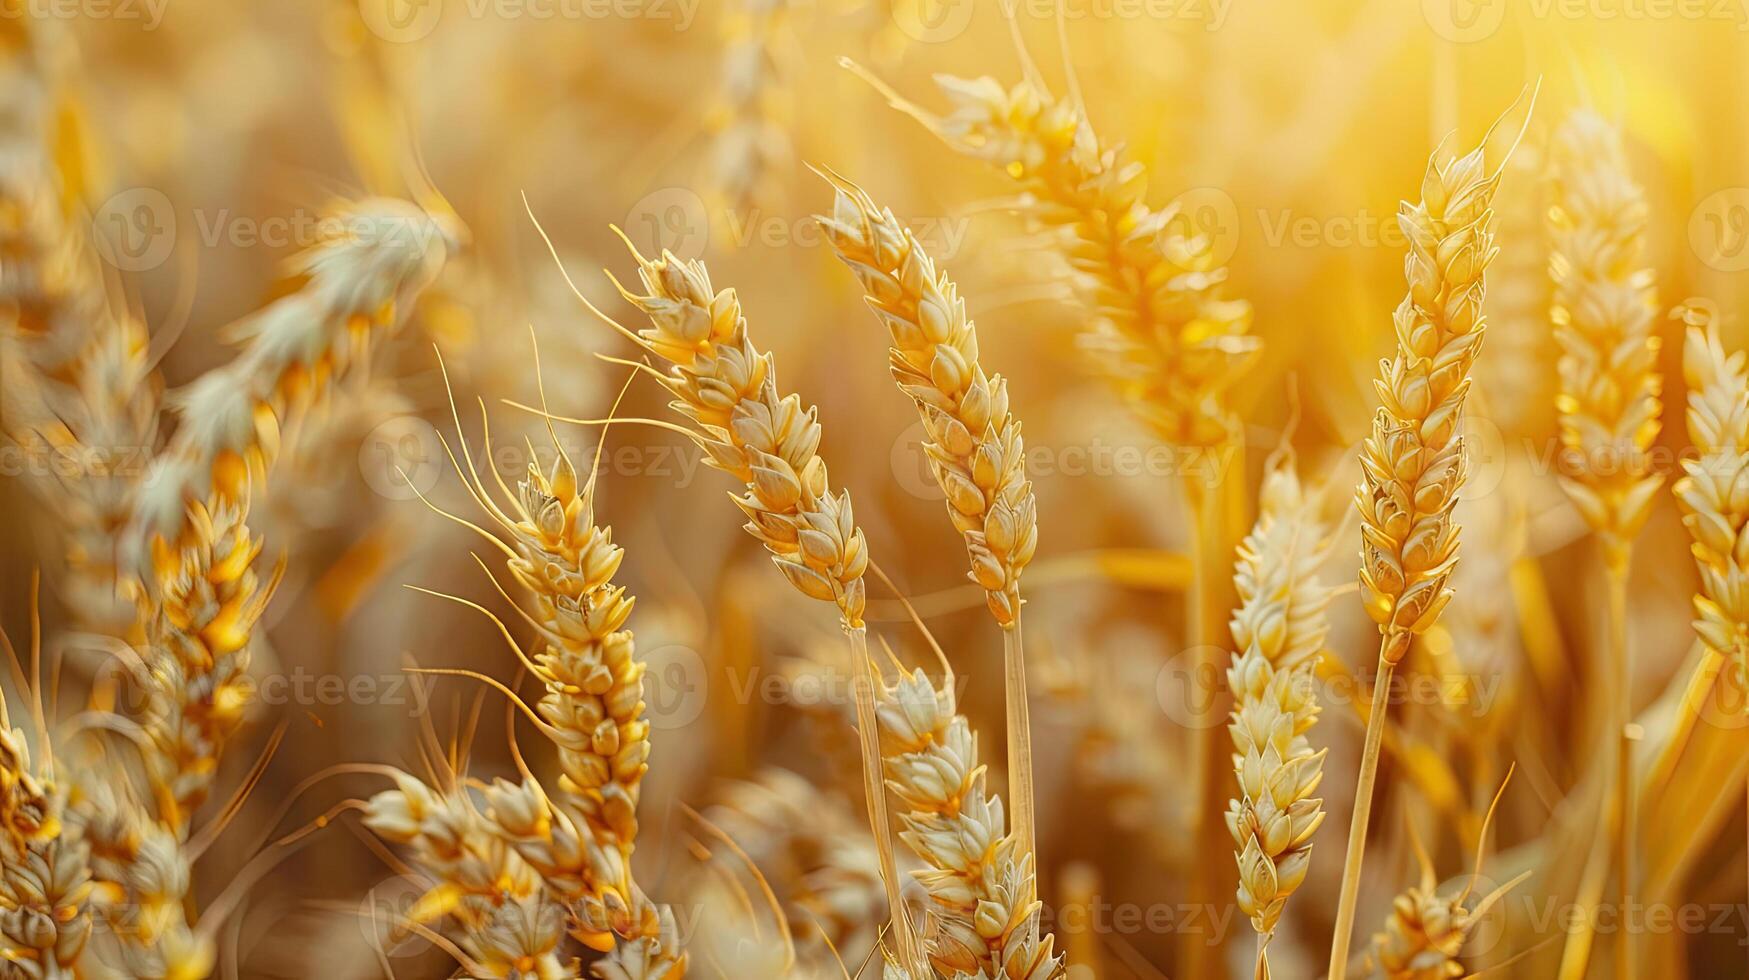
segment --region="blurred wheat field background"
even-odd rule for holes
[[[1749,336],[1749,145],[1740,136],[1749,66],[1749,7],[1734,0],[1317,0],[319,0],[298,4],[149,0],[0,0],[0,615],[9,663],[0,673],[0,977],[490,977],[717,978],[1694,977],[1749,976]]]

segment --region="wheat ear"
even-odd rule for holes
[[[1699,458],[1683,460],[1684,474],[1673,489],[1694,542],[1692,549],[1700,572],[1701,590],[1694,598],[1695,630],[1707,647],[1731,660],[1740,677],[1749,677],[1749,500],[1744,497],[1749,484],[1749,375],[1742,350],[1726,354],[1711,316],[1692,305],[1682,311],[1687,322],[1683,365],[1689,391],[1687,417],[1688,431]]]
[[[57,33],[17,11],[6,20],[22,36],[1,42],[0,89],[0,225],[0,348],[0,432],[32,454],[43,453],[56,462],[53,478],[33,485],[56,515],[66,542],[68,608],[86,628],[132,640],[139,640],[135,602],[119,569],[116,542],[131,512],[133,496],[155,435],[157,392],[148,361],[146,329],[137,317],[116,309],[106,291],[99,258],[73,216],[80,211],[78,176],[50,159],[44,145],[51,137],[52,63]]]
[[[1280,468],[1265,475],[1258,521],[1239,549],[1234,576],[1240,603],[1231,623],[1236,650],[1227,678],[1236,702],[1230,726],[1240,796],[1230,802],[1225,819],[1236,843],[1239,876],[1238,903],[1259,936],[1256,976],[1269,975],[1264,948],[1276,929],[1287,899],[1303,884],[1310,862],[1311,838],[1325,818],[1321,800],[1313,796],[1321,781],[1325,750],[1314,750],[1306,737],[1317,717],[1314,666],[1329,631],[1327,612],[1334,590],[1319,581],[1318,571],[1332,550],[1313,499],[1306,495],[1292,469]]]
[[[1025,448],[1020,425],[1009,412],[1006,382],[1000,375],[987,376],[979,362],[978,337],[954,283],[938,270],[912,233],[854,184],[834,174],[822,173],[835,189],[834,215],[818,218],[841,259],[855,272],[867,294],[866,301],[891,334],[889,366],[898,387],[914,402],[925,427],[924,451],[946,499],[949,516],[965,541],[971,568],[968,576],[986,591],[987,605],[1006,636],[1008,770],[1015,826],[1024,857],[1036,854],[1031,739],[1021,627],[1020,577],[1037,546],[1037,510],[1032,485],[1025,473]]]
[[[915,874],[930,894],[933,917],[928,954],[941,975],[1026,980],[1058,980],[1066,970],[1050,936],[1039,937],[1034,859],[1019,852],[1017,835],[1006,834],[1001,799],[985,794],[975,735],[965,717],[957,712],[951,671],[937,687],[921,669],[901,674],[894,685],[881,684],[879,713],[888,782],[904,807],[902,837],[928,868]],[[931,975],[913,971],[912,980]]]
[[[378,836],[408,848],[412,864],[437,883],[407,914],[412,923],[423,925],[446,917],[454,923],[458,946],[451,949],[471,976],[490,978],[573,978],[581,975],[575,958],[564,959],[561,949],[568,912],[546,889],[542,876],[493,828],[474,800],[459,788],[435,789],[409,774],[394,773],[395,789],[378,793],[365,804],[364,823]]]
[[[1631,840],[1634,822],[1627,726],[1631,720],[1633,660],[1627,637],[1627,592],[1632,543],[1646,519],[1664,477],[1652,471],[1647,454],[1660,429],[1660,378],[1655,369],[1660,343],[1653,331],[1657,308],[1653,270],[1641,266],[1648,209],[1644,194],[1629,174],[1619,132],[1591,110],[1577,110],[1556,131],[1552,146],[1552,205],[1547,216],[1552,248],[1549,270],[1555,287],[1551,317],[1560,352],[1558,410],[1563,452],[1561,485],[1597,536],[1603,552],[1603,577],[1607,594],[1605,674],[1611,695],[1606,702],[1609,741],[1602,758],[1613,763],[1611,819],[1619,895],[1624,908],[1632,876]],[[1590,952],[1591,929],[1571,933],[1560,972],[1563,979],[1580,975]],[[1601,858],[1590,860],[1579,903],[1587,909],[1596,903],[1607,867]],[[1617,975],[1630,975],[1632,935],[1623,930]]]
[[[320,225],[323,238],[296,258],[289,271],[305,280],[302,287],[225,330],[226,338],[244,345],[236,359],[201,376],[175,399],[181,423],[157,461],[138,500],[134,520],[139,546],[147,546],[154,535],[172,543],[185,528],[185,504],[213,493],[235,496],[247,475],[265,473],[277,453],[282,433],[301,413],[328,393],[332,384],[369,358],[380,341],[399,328],[418,293],[431,283],[466,233],[447,216],[433,215],[407,202],[378,198],[341,206]]]
[[[1469,883],[1453,895],[1440,895],[1433,865],[1411,824],[1410,840],[1422,872],[1418,883],[1395,897],[1382,932],[1374,934],[1368,959],[1383,980],[1444,980],[1472,975],[1459,957],[1477,925],[1506,894],[1533,874],[1527,871],[1467,905],[1480,878],[1483,855],[1479,850]],[[1488,829],[1506,787],[1504,781],[1487,812],[1478,840],[1486,840]]]
[[[924,962],[899,893],[886,801],[882,787],[874,691],[877,681],[867,654],[865,626],[867,547],[856,523],[848,493],[832,493],[825,463],[818,453],[820,430],[816,408],[804,406],[798,394],[779,395],[773,357],[754,348],[735,291],[714,289],[704,264],[665,253],[652,261],[626,242],[638,264],[643,295],[615,283],[623,297],[647,315],[652,326],[634,334],[583,300],[593,313],[672,367],[659,378],[674,398],[670,406],[692,423],[690,431],[711,464],[742,482],[747,492],[733,499],[748,519],[745,529],[762,543],[788,582],[807,596],[836,605],[858,681],[853,685],[866,798],[901,963],[920,974]]]
[[[896,106],[913,115],[957,151],[992,163],[1020,184],[1026,214],[1061,234],[1063,252],[1097,312],[1082,339],[1095,364],[1135,412],[1171,445],[1201,448],[1221,447],[1231,439],[1238,422],[1225,396],[1253,359],[1259,344],[1249,333],[1251,306],[1222,293],[1227,275],[1207,238],[1188,236],[1176,209],[1152,209],[1146,202],[1147,172],[1140,164],[1125,160],[1120,147],[1105,147],[1073,100],[1055,98],[1036,80],[1024,80],[1007,89],[992,78],[966,79],[938,75],[938,83],[953,108],[945,117],[927,112],[875,82]]]
[[[1397,219],[1410,245],[1404,268],[1409,291],[1393,315],[1397,346],[1394,357],[1380,362],[1381,375],[1374,385],[1382,404],[1360,454],[1363,477],[1356,494],[1362,533],[1360,585],[1366,609],[1380,631],[1378,666],[1358,778],[1329,967],[1329,980],[1342,980],[1346,969],[1391,674],[1417,635],[1432,626],[1452,596],[1447,584],[1458,554],[1458,529],[1451,515],[1466,472],[1459,423],[1485,326],[1482,309],[1485,271],[1495,255],[1490,205],[1504,161],[1494,143],[1504,115],[1474,150],[1459,157],[1442,148],[1432,155],[1422,183],[1420,203],[1402,203]]]
[[[503,504],[479,477],[472,454],[463,442],[464,481],[497,530],[485,532],[507,556],[509,572],[534,604],[527,618],[539,635],[539,650],[531,657],[518,650],[519,658],[545,689],[536,707],[543,733],[558,748],[558,792],[550,794],[528,773],[520,785],[500,780],[484,794],[489,807],[487,824],[536,870],[567,911],[567,929],[582,943],[610,954],[595,970],[610,978],[681,976],[687,963],[671,912],[648,899],[633,878],[631,861],[639,829],[636,807],[651,748],[642,687],[647,664],[637,657],[633,634],[626,627],[635,600],[611,580],[624,558],[609,529],[595,525],[593,475],[585,482],[555,439],[556,458],[549,473],[531,463],[515,494],[499,480]],[[490,461],[493,451],[488,437],[482,453]]]

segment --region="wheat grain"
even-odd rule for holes
[[[1019,980],[1058,980],[1064,973],[1063,959],[1053,953],[1054,938],[1039,935],[1034,859],[1020,851],[1017,836],[1005,833],[1003,803],[985,792],[975,736],[964,716],[957,713],[951,675],[938,687],[919,669],[880,687],[878,712],[889,784],[904,807],[902,837],[928,868],[915,874],[930,894],[932,917],[929,958],[943,975]]]
[[[1334,591],[1320,582],[1317,573],[1331,550],[1313,500],[1305,494],[1292,470],[1281,468],[1267,474],[1261,491],[1259,520],[1239,550],[1234,576],[1240,601],[1231,625],[1237,650],[1227,676],[1236,701],[1230,729],[1240,796],[1229,803],[1226,819],[1238,848],[1239,905],[1260,937],[1258,975],[1268,975],[1262,947],[1274,933],[1287,900],[1303,883],[1311,857],[1311,838],[1325,818],[1320,799],[1313,797],[1322,779],[1323,750],[1314,751],[1306,737],[1317,716],[1313,669],[1328,632],[1327,609]]]
[[[1391,359],[1380,361],[1381,375],[1374,385],[1382,403],[1360,454],[1363,477],[1356,494],[1362,533],[1360,585],[1365,608],[1380,630],[1378,666],[1357,787],[1329,968],[1330,980],[1340,980],[1345,974],[1390,677],[1415,637],[1433,624],[1452,596],[1448,583],[1458,553],[1458,529],[1451,516],[1465,475],[1464,447],[1459,431],[1470,375],[1484,333],[1484,275],[1495,254],[1490,205],[1504,161],[1491,151],[1504,116],[1473,151],[1460,156],[1440,148],[1428,162],[1418,204],[1403,203],[1397,219],[1410,245],[1404,268],[1409,291],[1393,315],[1398,350]]]

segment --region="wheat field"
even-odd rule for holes
[[[0,0],[0,980],[323,978],[1070,980],[1749,977],[1749,325],[1748,6],[1735,0],[329,0]]]

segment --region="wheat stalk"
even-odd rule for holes
[[[1633,540],[1647,518],[1664,476],[1652,471],[1647,454],[1660,429],[1660,379],[1655,369],[1660,343],[1652,331],[1657,307],[1653,270],[1640,266],[1648,210],[1644,195],[1629,174],[1619,132],[1594,112],[1578,109],[1556,131],[1551,149],[1552,201],[1547,220],[1553,248],[1549,267],[1555,288],[1551,316],[1560,352],[1558,410],[1564,452],[1561,485],[1598,538],[1604,556],[1603,575],[1608,596],[1605,674],[1611,695],[1605,703],[1610,745],[1600,758],[1613,761],[1612,822],[1619,896],[1625,908],[1632,873],[1631,835],[1634,819],[1625,729],[1631,719],[1633,662],[1627,639],[1627,583]],[[1563,958],[1562,977],[1580,975],[1590,950],[1591,929],[1573,931]],[[1608,866],[1599,858],[1590,860],[1579,900],[1587,908],[1595,904]],[[1623,931],[1617,975],[1630,976],[1632,936]]]
[[[874,705],[875,675],[867,655],[865,626],[867,550],[847,493],[832,493],[825,462],[818,454],[820,431],[816,410],[794,393],[780,396],[773,359],[752,344],[738,298],[732,289],[716,290],[702,261],[680,259],[665,251],[658,259],[646,259],[627,239],[645,294],[634,293],[613,279],[621,295],[649,318],[651,327],[634,333],[576,294],[592,313],[644,349],[672,365],[666,373],[653,372],[674,398],[670,406],[692,424],[683,430],[703,448],[709,464],[733,476],[747,491],[733,500],[749,520],[744,528],[761,543],[790,584],[807,596],[836,606],[857,680],[853,686],[866,799],[901,962],[914,972],[922,971],[923,959],[899,894],[885,799],[880,780],[880,757]]]
[[[985,792],[975,736],[964,716],[957,713],[951,671],[937,688],[920,668],[880,687],[878,713],[889,785],[905,807],[902,837],[927,867],[915,875],[929,893],[933,915],[929,955],[940,974],[1017,980],[1056,980],[1064,975],[1064,961],[1054,954],[1054,938],[1039,935],[1034,861],[1020,849],[1017,835],[1005,833],[1003,803]],[[913,980],[929,976],[913,970]]]
[[[1120,147],[1102,145],[1077,100],[1053,98],[1035,71],[1009,89],[989,77],[970,80],[938,75],[938,83],[953,108],[943,117],[917,106],[853,64],[886,98],[960,152],[996,166],[1020,184],[1024,214],[1058,236],[1059,248],[1094,313],[1079,339],[1095,368],[1114,388],[1130,410],[1168,444],[1195,450],[1202,458],[1186,472],[1218,466],[1213,480],[1188,474],[1184,482],[1196,557],[1191,603],[1197,675],[1215,674],[1231,598],[1226,589],[1233,531],[1227,527],[1221,490],[1228,461],[1241,442],[1240,423],[1226,396],[1256,357],[1260,344],[1250,335],[1251,307],[1224,294],[1225,272],[1208,237],[1188,235],[1177,208],[1155,209],[1146,202],[1147,172],[1141,164],[1125,160]],[[1196,838],[1201,853],[1220,847],[1220,829],[1208,815],[1214,801],[1225,796],[1223,750],[1211,726],[1195,731],[1197,772]],[[1203,861],[1195,866],[1192,901],[1212,903],[1222,888],[1219,865]],[[1200,974],[1209,970],[1204,943],[1185,945],[1185,973]]]
[[[1484,274],[1494,255],[1491,203],[1503,161],[1489,152],[1504,115],[1471,153],[1458,156],[1442,148],[1432,155],[1422,183],[1420,203],[1401,205],[1397,219],[1410,244],[1404,267],[1409,291],[1393,315],[1398,350],[1391,359],[1380,361],[1381,375],[1374,385],[1382,403],[1360,454],[1363,478],[1356,492],[1362,532],[1360,585],[1365,607],[1380,631],[1378,666],[1358,778],[1329,967],[1330,980],[1342,980],[1346,968],[1391,674],[1415,638],[1435,622],[1452,595],[1447,583],[1457,559],[1459,531],[1451,516],[1466,472],[1459,427],[1470,375],[1484,333]]]
[[[834,216],[819,219],[838,254],[862,282],[868,305],[888,328],[893,343],[888,364],[898,387],[913,400],[925,427],[924,451],[946,499],[949,516],[965,542],[971,569],[969,577],[985,590],[988,607],[1006,636],[1008,773],[1021,856],[1036,855],[1031,739],[1021,628],[1020,577],[1037,548],[1037,506],[1025,469],[1025,447],[1019,422],[1009,413],[1006,381],[999,375],[987,376],[979,362],[977,334],[952,281],[938,271],[913,234],[857,186],[837,175],[822,172],[835,189]]]
[[[1231,623],[1236,651],[1227,677],[1236,702],[1230,726],[1240,796],[1230,802],[1225,819],[1237,846],[1240,905],[1259,937],[1256,975],[1269,975],[1264,948],[1275,930],[1288,898],[1302,885],[1310,862],[1311,838],[1325,818],[1321,800],[1313,797],[1321,781],[1324,750],[1314,750],[1306,737],[1320,710],[1314,695],[1314,666],[1329,631],[1327,611],[1334,590],[1320,583],[1317,572],[1331,551],[1314,500],[1306,496],[1291,469],[1281,468],[1267,474],[1261,491],[1259,521],[1239,549],[1234,575],[1240,604]]]

